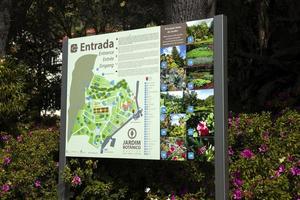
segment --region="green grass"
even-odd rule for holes
[[[187,53],[187,58],[191,58],[204,57],[209,57],[213,56],[213,51],[211,50],[204,50],[201,48],[197,48],[192,50],[188,52]]]
[[[193,43],[196,44],[212,44],[213,42],[213,38],[209,38],[205,40],[195,39],[197,40]]]

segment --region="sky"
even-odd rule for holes
[[[200,20],[187,22],[187,26],[190,26],[188,27],[195,25],[199,25],[203,23],[204,22],[206,22],[208,26],[209,27],[210,27],[213,20],[213,18],[209,18],[209,19]]]
[[[186,55],[186,46],[184,45],[179,45],[181,46],[176,46],[177,49],[179,53],[181,58],[185,59]],[[161,54],[171,55],[172,51],[172,48],[174,47],[167,47],[165,48],[161,48]]]
[[[193,91],[197,93],[197,98],[203,100],[204,100],[208,97],[214,94],[214,89],[203,89],[199,90],[195,90]]]
[[[171,116],[171,125],[175,125],[179,126],[180,125],[179,121],[180,119],[185,117],[185,114],[173,114],[169,115]]]
[[[172,96],[179,98],[182,98],[183,96],[183,91],[170,91],[166,92],[160,92],[164,94],[170,94],[168,95]]]

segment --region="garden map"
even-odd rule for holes
[[[142,114],[142,109],[139,109],[137,99],[139,81],[137,84],[136,94],[134,95],[128,86],[127,82],[124,79],[116,83],[113,81],[109,81],[102,76],[96,75],[92,78],[90,85],[85,94],[86,102],[81,110],[78,112],[73,130],[72,135],[79,135],[84,134],[89,136],[89,143],[96,147],[101,147],[101,153],[103,153],[103,148],[107,145],[109,141],[114,141],[113,136],[118,131],[131,120],[139,118]]]

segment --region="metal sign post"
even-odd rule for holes
[[[68,38],[64,38],[63,42],[62,57],[63,55],[62,72],[62,76],[61,97],[61,119],[60,130],[59,151],[59,170],[58,191],[58,198],[61,200],[68,199],[68,189],[66,184],[63,179],[63,174],[64,168],[66,164],[66,160],[67,160],[65,155],[66,143],[66,112],[67,92],[67,86],[68,56]]]
[[[214,18],[214,65],[215,99],[215,200],[223,200],[228,199],[229,184],[228,183],[228,145],[227,130],[228,114],[227,85],[227,17],[223,15],[219,15]]]

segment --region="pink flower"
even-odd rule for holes
[[[233,192],[233,199],[239,200],[243,198],[243,195],[241,190],[239,189],[235,189]]]
[[[243,180],[237,177],[238,178],[234,178],[233,181],[233,185],[237,187],[239,187],[243,185]]]
[[[1,138],[3,142],[7,144],[11,138],[11,136],[9,135],[2,135]]]
[[[170,152],[174,152],[175,151],[175,147],[172,146],[170,149]]]
[[[233,156],[234,154],[234,152],[231,146],[229,146],[228,150],[228,154],[229,156]]]
[[[175,197],[174,193],[172,193],[171,198],[171,200],[176,200]]]
[[[279,177],[285,170],[285,166],[284,165],[280,165],[278,169],[278,170],[275,171],[275,173],[274,177]]]
[[[22,139],[22,135],[18,135],[20,136],[17,136],[17,141],[20,142],[21,142],[23,138]]]
[[[41,187],[41,182],[38,180],[36,180],[34,184],[35,187],[37,188]]]
[[[29,131],[28,135],[31,136],[32,136],[32,131]]]
[[[232,125],[232,118],[229,118],[228,121],[228,123],[229,129]]]
[[[199,134],[199,136],[207,136],[209,134],[209,130],[206,124],[206,122],[200,121],[198,125],[197,126],[197,130]]]
[[[176,143],[178,146],[181,146],[185,143],[181,140],[177,140]]]
[[[11,162],[11,158],[9,157],[5,157],[3,161],[4,166],[5,165],[9,165]]]
[[[259,152],[261,153],[265,153],[268,149],[268,146],[266,144],[262,144],[259,148]]]
[[[1,137],[2,141],[6,142],[9,138],[9,136],[7,135],[2,135]]]
[[[284,165],[280,165],[278,169],[279,174],[280,173],[283,173],[285,170],[285,166]]]
[[[198,148],[197,152],[199,155],[203,155],[206,151],[206,149],[207,151],[206,146],[202,146],[204,147]]]
[[[174,160],[178,160],[178,158],[179,157],[175,156],[171,159]]]
[[[10,190],[10,186],[8,184],[4,184],[1,189],[2,189],[3,192],[8,192]]]
[[[275,171],[275,173],[274,177],[279,177],[280,176],[280,172],[279,171]]]
[[[250,159],[253,157],[254,157],[254,153],[249,149],[244,149],[241,153],[241,155],[243,158]]]
[[[300,169],[297,167],[293,167],[290,169],[290,173],[294,176],[299,176],[300,174]]]
[[[294,161],[294,157],[292,155],[288,155],[287,160],[289,162],[293,162]]]
[[[82,184],[81,183],[81,178],[77,175],[75,175],[72,180],[72,185],[75,186]]]

